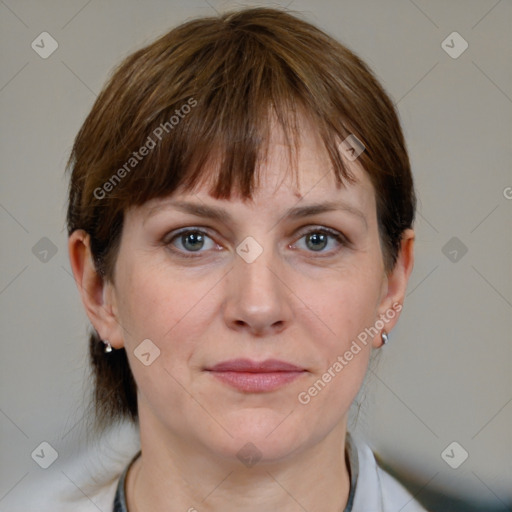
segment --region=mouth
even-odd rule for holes
[[[280,388],[307,373],[307,370],[287,362],[273,359],[258,362],[246,359],[236,359],[225,361],[205,369],[208,372],[215,378],[233,388],[246,393],[255,393],[270,392]]]

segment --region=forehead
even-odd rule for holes
[[[357,180],[354,184],[345,181],[340,185],[336,180],[332,164],[316,125],[305,114],[298,116],[299,128],[296,135],[297,140],[291,140],[274,117],[270,117],[268,140],[256,168],[256,183],[253,199],[282,201],[286,196],[292,196],[297,200],[306,199],[317,202],[321,200],[334,200],[341,197],[345,199],[352,197],[356,205],[371,205],[374,200],[374,191],[372,183],[367,173],[357,160],[349,161],[340,150],[344,164]],[[212,160],[209,164],[205,166],[204,171],[211,179],[192,190],[193,194],[210,198],[209,188],[217,176],[218,164]],[[240,199],[235,188],[231,191],[233,200]],[[338,147],[342,146],[340,139]]]
[[[358,181],[345,187],[337,186],[331,170],[317,172],[319,168],[314,166],[315,160],[308,157],[301,162],[312,163],[311,172],[305,171],[301,177],[304,168],[299,168],[299,186],[280,175],[278,168],[268,164],[261,172],[263,177],[262,182],[254,191],[250,201],[239,197],[234,193],[230,199],[217,199],[209,194],[209,189],[200,187],[193,192],[175,193],[167,197],[150,201],[143,205],[140,219],[143,227],[149,219],[169,211],[177,211],[228,224],[237,224],[247,221],[252,224],[264,223],[268,218],[271,223],[285,219],[302,219],[318,214],[335,211],[342,211],[366,230],[376,222],[376,215],[373,188],[362,169],[350,169],[356,178],[360,176]],[[280,148],[276,146],[276,152],[280,154]]]
[[[295,206],[341,201],[346,205],[363,212],[367,215],[374,216],[375,206],[375,196],[373,186],[367,173],[357,160],[350,161],[341,153],[345,165],[355,178],[357,182],[339,184],[336,180],[331,161],[315,124],[302,115],[299,119],[299,128],[296,133],[296,140],[290,140],[274,117],[269,120],[268,139],[255,170],[256,177],[254,191],[250,200],[242,198],[234,186],[229,199],[218,199],[211,195],[212,186],[216,181],[219,169],[220,158],[211,158],[202,170],[204,178],[191,189],[184,190],[180,187],[168,196],[153,199],[142,205],[143,214],[146,219],[155,213],[170,200],[194,200],[208,205],[217,204],[227,207],[242,203],[254,210],[276,213]]]
[[[353,185],[345,180],[341,185],[336,180],[332,164],[323,142],[314,126],[304,120],[299,133],[297,152],[284,137],[283,131],[275,128],[272,133],[266,158],[257,169],[260,187],[257,192],[261,195],[276,194],[286,192],[293,195],[299,199],[306,198],[315,200],[341,197],[348,198],[352,196],[356,203],[364,203],[368,196],[373,197],[373,187],[367,173],[356,160],[352,162],[345,158],[341,152],[344,164],[357,180]]]

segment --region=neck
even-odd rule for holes
[[[345,509],[350,489],[350,474],[345,449],[346,423],[339,425],[320,440],[279,461],[261,461],[251,467],[246,467],[235,457],[220,456],[194,442],[185,442],[170,435],[158,436],[158,426],[141,420],[140,427],[142,454],[131,466],[126,478],[126,499],[129,512],[141,512],[145,510],[156,512],[171,512],[175,511],[204,512],[239,510],[246,512],[266,510],[279,510],[283,512],[295,512],[301,510],[312,512],[339,512]]]

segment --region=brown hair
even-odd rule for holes
[[[67,220],[68,234],[79,228],[89,233],[96,268],[102,277],[113,281],[115,263],[126,209],[154,198],[167,196],[180,187],[186,192],[203,183],[212,183],[211,195],[216,198],[230,198],[233,187],[244,197],[251,197],[257,164],[266,153],[269,140],[269,119],[272,112],[296,149],[299,126],[297,122],[299,112],[311,118],[323,141],[338,183],[354,180],[339,154],[339,143],[353,133],[366,147],[357,159],[368,174],[375,189],[379,232],[386,272],[393,269],[399,252],[402,232],[413,225],[416,202],[410,165],[399,121],[393,104],[369,68],[350,50],[317,28],[286,12],[267,8],[251,8],[214,17],[196,19],[180,25],[151,44],[126,58],[117,69],[99,96],[76,138],[68,164],[71,174]],[[99,430],[124,417],[137,421],[136,387],[124,348],[105,355],[97,332],[90,334],[90,355],[95,380],[94,403]],[[202,170],[215,157],[219,163],[216,179]]]

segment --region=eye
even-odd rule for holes
[[[342,233],[323,227],[321,228],[317,228],[311,229],[304,233],[302,235],[299,241],[303,240],[307,251],[321,253],[328,253],[337,252],[340,246],[347,245],[348,242]],[[328,247],[331,247],[331,250],[324,250]]]
[[[202,253],[211,250],[221,250],[222,248],[203,229],[195,228],[187,228],[180,231],[172,233],[164,239],[163,244],[180,257],[189,258],[200,257]],[[296,243],[290,246],[293,248],[299,246],[298,248],[304,251],[318,253],[327,256],[337,253],[341,247],[350,244],[343,234],[337,231],[324,227],[316,227],[302,233]]]
[[[198,253],[205,252],[201,249],[209,250],[214,249],[219,247],[205,231],[198,229],[187,229],[180,232],[176,233],[165,241],[165,244],[172,250],[185,257],[195,257],[191,254],[186,253]]]

